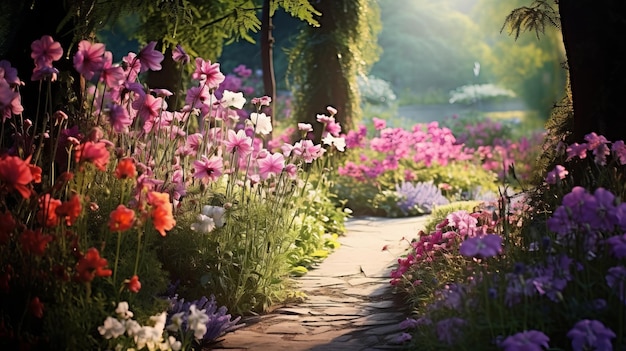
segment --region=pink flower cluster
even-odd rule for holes
[[[379,119],[376,124],[379,136],[366,141],[367,129],[363,126],[359,127],[358,131],[350,131],[346,137],[346,144],[352,148],[359,147],[365,150],[370,149],[377,154],[372,157],[362,154],[359,164],[348,162],[337,170],[340,175],[351,177],[358,181],[362,181],[377,177],[385,172],[398,169],[400,161],[404,160],[421,164],[427,167],[433,164],[446,165],[450,162],[471,159],[474,155],[462,145],[458,143],[450,130],[439,126],[438,122],[432,122],[426,125],[417,123],[410,131],[399,128],[385,128]]]

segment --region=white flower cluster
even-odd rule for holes
[[[449,103],[469,103],[481,100],[499,97],[515,97],[516,95],[513,91],[491,84],[476,84],[472,85],[464,85],[450,92],[450,96]]]
[[[388,82],[373,76],[368,76],[360,75],[357,80],[359,91],[362,99],[366,102],[377,105],[389,105],[396,100],[396,96]]]
[[[225,208],[223,207],[205,205],[202,209],[201,214],[199,214],[197,218],[198,222],[191,224],[191,230],[202,233],[208,233],[212,232],[216,228],[222,228],[225,224]]]
[[[103,325],[98,327],[99,333],[106,339],[117,339],[127,335],[126,341],[130,342],[135,347],[128,347],[122,342],[117,344],[116,349],[135,350],[139,350],[146,349],[150,351],[177,351],[182,349],[182,343],[172,336],[167,336],[164,339],[164,333],[167,313],[165,312],[150,317],[148,325],[143,326],[133,319],[133,312],[129,310],[129,306],[127,302],[123,301],[118,304],[116,310],[117,318],[109,316],[105,320]]]

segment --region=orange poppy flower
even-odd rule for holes
[[[174,219],[172,212],[172,204],[168,203],[167,205],[158,206],[153,208],[151,215],[152,221],[155,228],[162,236],[166,235],[165,231],[169,231],[175,226],[176,222]]]
[[[129,178],[133,179],[137,176],[137,172],[134,159],[127,157],[118,161],[118,163],[115,172],[115,176],[119,179],[124,179]]]
[[[0,187],[6,187],[9,191],[14,190],[18,191],[24,198],[30,197],[32,191],[29,185],[33,180],[33,175],[29,166],[29,163],[16,156],[2,156],[0,159]]]
[[[125,205],[120,204],[117,208],[110,213],[110,219],[108,225],[110,231],[115,232],[120,232],[125,231],[132,228],[135,218],[135,214],[134,210],[128,209]]]

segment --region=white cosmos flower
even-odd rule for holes
[[[250,119],[255,127],[255,132],[260,134],[265,135],[269,134],[272,130],[271,118],[263,113],[257,114],[259,113],[250,113]]]
[[[225,224],[225,213],[226,211],[224,207],[214,206],[205,205],[202,210],[202,214],[206,216],[208,216],[212,218],[214,222],[216,227],[219,228],[223,227]]]
[[[335,137],[328,133],[322,140],[323,143],[327,145],[334,145],[337,150],[341,152],[345,152],[346,143],[345,138],[341,137]]]
[[[115,311],[118,316],[123,319],[129,319],[133,317],[133,312],[129,310],[129,306],[128,302],[124,301],[120,301],[122,302],[119,302],[117,307]]]
[[[210,320],[205,310],[198,310],[195,304],[190,306],[189,313],[187,321],[188,328],[194,332],[195,339],[201,340],[207,332],[207,328],[206,323]]]
[[[197,218],[198,221],[192,224],[191,225],[191,230],[202,233],[209,233],[215,229],[216,225],[212,217],[203,214],[199,214]]]
[[[238,109],[242,109],[246,101],[246,100],[243,96],[243,92],[238,92],[236,93],[228,90],[224,90],[221,102],[222,107],[232,107]]]

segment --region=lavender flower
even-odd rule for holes
[[[617,293],[620,300],[621,301],[626,304],[626,268],[623,266],[616,266],[608,269],[607,274],[605,278],[608,286],[614,290]]]
[[[535,330],[529,330],[531,331],[526,331],[515,334],[506,338],[500,345],[506,351],[540,351],[544,348],[549,348],[548,342],[550,338],[542,332]]]
[[[228,332],[233,331],[243,326],[243,324],[238,324],[240,317],[233,319],[230,314],[226,314],[227,310],[224,306],[218,308],[214,297],[212,294],[210,299],[204,296],[198,300],[188,302],[175,296],[169,299],[170,305],[168,312],[168,318],[167,325],[174,325],[180,327],[180,330],[187,330],[193,327],[194,331],[200,329],[203,333],[200,342],[209,342],[214,340]],[[204,327],[198,328],[197,321],[202,321],[206,327],[206,331]],[[206,317],[198,315],[201,311]],[[191,317],[194,321],[189,321]],[[190,322],[195,325],[189,325]]]
[[[564,179],[568,174],[569,173],[565,168],[564,166],[560,165],[556,165],[554,169],[552,171],[548,172],[546,177],[545,180],[547,184],[555,184],[559,181]]]
[[[408,215],[415,211],[418,213],[430,213],[434,206],[448,204],[449,200],[443,196],[440,189],[431,182],[420,182],[413,184],[409,182],[404,182],[400,185],[396,184],[396,191],[400,199],[397,204],[404,214]]]
[[[462,332],[461,328],[467,324],[466,320],[456,317],[445,319],[438,322],[436,326],[436,331],[439,341],[444,342],[449,345],[453,345],[458,339]]]
[[[410,318],[406,318],[405,320],[400,323],[399,327],[402,329],[413,329],[417,327],[418,326],[418,322],[416,319]]]
[[[609,238],[605,241],[610,247],[611,253],[618,259],[626,257],[626,234],[621,235],[617,235]]]
[[[460,254],[467,257],[486,258],[498,255],[502,250],[502,237],[495,234],[488,234],[483,236],[471,237],[462,242],[459,249]]]
[[[610,329],[604,326],[604,324],[596,320],[589,320],[585,319],[578,322],[575,325],[566,335],[572,340],[572,347],[574,351],[582,351],[590,348],[599,351],[613,351],[611,339],[616,337],[615,333]]]

